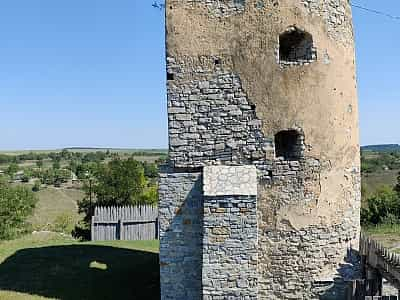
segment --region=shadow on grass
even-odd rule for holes
[[[85,245],[70,245],[27,249],[20,250],[10,257],[0,265],[0,290],[14,291],[65,300],[132,299],[143,299],[156,300],[160,299],[159,286],[159,275],[158,254],[154,253],[103,246]]]

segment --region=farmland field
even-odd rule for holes
[[[112,153],[123,153],[127,154],[144,153],[153,154],[155,155],[160,153],[164,154],[168,153],[166,149],[133,149],[123,148],[119,149],[115,148],[82,148],[76,147],[78,148],[64,148],[71,152],[83,153],[87,153],[99,151],[104,152],[108,151]],[[18,155],[32,153],[43,153],[47,154],[60,152],[65,149],[55,149],[49,150],[43,149],[45,150],[0,150],[0,154],[11,155]]]
[[[382,170],[373,173],[363,174],[362,179],[363,184],[366,190],[367,194],[370,194],[377,190],[380,186],[384,185],[388,185],[393,186],[395,185],[397,181],[397,177],[400,171],[400,170]]]

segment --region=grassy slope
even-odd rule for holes
[[[362,181],[366,189],[367,194],[370,194],[374,192],[379,186],[384,185],[391,185],[391,186],[395,185],[397,181],[397,177],[400,170],[388,170],[386,171],[379,171],[374,173],[368,174],[364,174],[362,177]]]
[[[0,300],[17,300],[56,299],[68,300],[149,299],[159,299],[158,245],[158,241],[141,241],[95,242],[80,243],[71,239],[55,234],[43,234],[29,235],[13,241],[0,242]]]
[[[65,189],[50,187],[40,190],[37,194],[39,201],[35,210],[34,216],[30,218],[30,222],[35,230],[46,230],[51,229],[47,224],[53,224],[56,217],[62,214],[67,214],[71,216],[74,221],[78,221],[80,217],[78,213],[77,202],[78,200],[83,198],[84,194],[82,191],[74,189]]]

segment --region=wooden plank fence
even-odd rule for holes
[[[361,261],[361,279],[348,282],[347,296],[346,299],[351,300],[399,300],[399,295],[383,296],[383,277],[394,287],[400,291],[400,255],[384,247],[382,244],[362,233],[360,237],[360,248],[359,253]]]
[[[367,296],[366,295],[365,300],[398,300],[398,296]]]
[[[151,206],[125,206],[121,207],[96,207],[92,218],[91,229],[91,237],[92,241],[123,240],[149,240],[158,239],[158,211],[157,207]]]

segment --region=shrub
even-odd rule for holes
[[[67,213],[62,213],[64,214],[61,214],[56,217],[52,226],[52,230],[56,232],[65,233],[69,233],[69,234],[73,231],[75,224],[74,219],[71,214]]]
[[[373,224],[373,225],[389,223],[392,224],[400,223],[399,216],[400,218],[400,206],[398,194],[389,186],[381,186],[372,196],[367,198],[366,206],[361,209],[361,221],[363,225],[368,225]]]
[[[26,218],[32,214],[37,201],[37,199],[33,192],[24,187],[13,187],[3,182],[0,182],[0,239],[11,239],[27,230]]]
[[[22,182],[27,183],[30,181],[30,177],[27,175],[23,175],[21,179]]]
[[[41,185],[41,184],[40,180],[36,180],[32,188],[33,193],[34,192],[36,192],[40,191]]]

